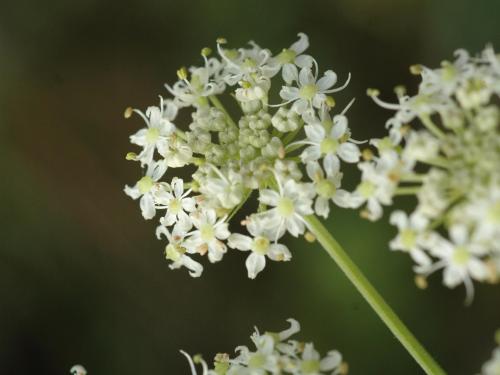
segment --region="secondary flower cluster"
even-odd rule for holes
[[[347,364],[343,362],[341,354],[337,351],[329,351],[325,357],[321,358],[320,354],[315,349],[313,343],[305,343],[288,339],[293,335],[301,330],[298,322],[292,319],[288,319],[291,325],[289,329],[278,333],[267,332],[261,335],[257,329],[250,337],[256,349],[252,350],[245,346],[238,346],[235,351],[239,354],[234,358],[230,358],[229,354],[219,353],[214,357],[214,369],[209,369],[205,361],[198,355],[192,359],[187,353],[180,351],[188,358],[192,375],[197,375],[195,363],[200,364],[202,368],[202,375],[240,375],[275,374],[314,375],[327,374],[347,374]]]
[[[498,346],[494,350],[492,356],[488,361],[483,364],[481,374],[479,375],[496,375],[500,374],[500,330],[497,330],[495,337]]]
[[[413,212],[409,214],[399,210],[392,213],[389,221],[400,230],[397,236],[390,244],[391,249],[406,252],[413,258],[421,285],[425,285],[425,277],[437,270],[444,269],[443,281],[450,289],[464,282],[469,302],[473,293],[473,280],[497,282],[500,271],[500,162],[499,108],[500,86],[500,57],[488,46],[479,57],[473,57],[463,50],[457,51],[455,62],[443,62],[437,70],[418,65],[411,67],[411,72],[422,77],[417,95],[407,96],[403,87],[397,87],[398,104],[391,104],[381,101],[377,90],[368,90],[368,94],[382,107],[397,111],[387,122],[389,137],[371,141],[377,152],[364,151],[365,162],[358,164],[362,171],[362,180],[353,196],[359,200],[359,205],[367,203],[362,215],[374,221],[382,216],[382,205],[391,205],[395,195],[416,195],[418,202]],[[408,124],[417,119],[423,124],[423,129]]]
[[[193,277],[200,276],[204,267],[192,256],[207,255],[210,262],[219,262],[229,248],[251,252],[246,261],[249,278],[253,278],[264,269],[267,260],[288,261],[292,255],[286,246],[277,242],[287,232],[296,237],[305,233],[307,226],[303,218],[314,213],[327,218],[331,202],[341,207],[354,207],[355,199],[341,187],[341,162],[356,163],[360,160],[360,151],[350,132],[345,114],[351,103],[340,113],[331,114],[336,101],[329,95],[345,88],[348,82],[337,86],[337,74],[329,69],[321,75],[316,61],[304,52],[309,46],[307,35],[301,33],[295,43],[275,55],[251,41],[248,48],[228,49],[223,38],[217,40],[217,58],[208,47],[201,50],[204,66],[178,69],[178,82],[165,86],[173,98],[160,100],[159,106],[150,107],[144,112],[129,108],[125,112],[125,118],[135,112],[143,118],[146,126],[130,137],[132,143],[143,148],[139,153],[128,153],[127,159],[137,161],[143,169],[143,177],[133,186],[127,186],[124,191],[134,199],[140,199],[140,208],[145,219],[152,219],[158,211],[162,211],[156,233],[158,238],[165,237],[168,242],[165,252],[171,268],[187,267]],[[257,210],[242,222],[248,233],[229,232],[229,221],[252,195],[259,200]],[[178,168],[193,175],[189,182],[176,176],[169,181],[162,180],[167,170]],[[281,103],[269,104],[271,81],[281,84]],[[177,117],[179,110],[188,110],[190,122],[182,127]],[[231,117],[238,112],[238,118]]]

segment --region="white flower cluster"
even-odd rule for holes
[[[480,375],[499,375],[500,373],[500,330],[497,330],[495,337],[498,346],[493,350],[492,356],[488,361],[483,364]]]
[[[75,365],[71,367],[70,372],[73,375],[87,375],[87,372],[85,368],[81,365]]]
[[[143,118],[147,126],[130,137],[132,143],[143,148],[139,153],[128,153],[127,159],[139,162],[144,171],[143,176],[134,186],[125,188],[125,192],[134,199],[140,199],[140,208],[145,219],[152,219],[159,210],[163,211],[156,234],[167,238],[166,255],[171,268],[187,267],[194,278],[201,275],[203,267],[192,255],[207,255],[210,262],[219,262],[229,248],[251,252],[246,261],[249,278],[253,278],[264,269],[267,260],[288,261],[292,257],[287,247],[277,241],[287,232],[296,237],[306,232],[304,217],[315,213],[326,218],[330,210],[330,201],[341,207],[354,207],[357,200],[341,188],[341,162],[356,163],[360,160],[360,151],[350,132],[345,114],[351,103],[340,113],[331,115],[335,100],[329,95],[345,88],[349,80],[337,87],[337,74],[330,69],[320,75],[317,62],[304,52],[309,46],[307,35],[300,33],[296,42],[276,55],[250,41],[249,48],[227,49],[225,39],[217,39],[217,58],[208,47],[201,50],[204,66],[178,69],[178,82],[165,86],[173,98],[160,100],[160,105],[147,108],[145,113],[129,108],[125,111],[125,118],[135,112]],[[254,192],[259,204],[255,212],[242,222],[248,233],[230,233],[229,221]],[[161,180],[168,169],[182,168],[193,176],[191,181],[185,181],[177,176],[168,181]],[[269,104],[272,79],[280,82],[282,103]],[[177,115],[180,110],[189,110],[190,123],[180,127]]]
[[[341,354],[337,351],[329,351],[325,357],[321,358],[320,354],[315,349],[313,343],[305,343],[293,340],[288,340],[291,336],[300,331],[300,324],[292,319],[288,319],[291,325],[289,329],[278,333],[267,332],[261,335],[257,329],[250,337],[256,349],[252,350],[245,346],[238,346],[235,351],[239,354],[234,358],[230,358],[229,354],[220,353],[215,356],[213,369],[209,369],[206,363],[198,354],[192,359],[186,352],[180,351],[188,358],[192,375],[197,375],[195,363],[200,364],[202,368],[202,375],[253,375],[276,374],[310,375],[331,374],[346,374],[348,369],[347,364],[343,362]]]
[[[370,141],[377,151],[364,151],[365,162],[358,164],[362,171],[362,180],[353,196],[358,196],[360,205],[366,202],[366,208],[361,214],[374,221],[382,216],[382,205],[391,205],[395,195],[416,195],[418,202],[413,212],[409,215],[402,211],[393,212],[389,221],[399,229],[399,234],[390,244],[391,249],[407,252],[415,262],[415,270],[419,275],[420,285],[425,285],[425,278],[434,271],[444,268],[443,283],[450,288],[465,283],[468,302],[473,294],[473,280],[497,282],[500,274],[500,111],[499,107],[500,89],[500,56],[495,54],[491,47],[487,47],[479,57],[473,57],[463,50],[456,51],[457,59],[453,62],[443,62],[438,70],[416,65],[411,68],[412,73],[421,75],[422,79],[417,95],[407,96],[403,87],[396,87],[399,104],[389,104],[378,99],[378,90],[368,89],[368,93],[379,106],[397,111],[387,122],[389,137]],[[414,128],[408,124],[417,118],[424,128]]]

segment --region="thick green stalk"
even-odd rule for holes
[[[310,231],[314,234],[319,242],[333,259],[370,305],[381,319],[426,373],[430,375],[445,375],[445,372],[429,354],[413,335],[367,279],[341,246],[332,236],[316,216],[311,215],[304,218]]]

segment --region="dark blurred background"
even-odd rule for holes
[[[255,281],[247,280],[243,254],[231,251],[221,263],[207,266],[201,279],[191,279],[185,271],[170,271],[163,256],[163,244],[154,238],[154,223],[143,221],[137,204],[123,194],[123,185],[138,180],[138,166],[124,160],[125,153],[132,150],[127,137],[144,124],[138,117],[125,122],[122,111],[129,105],[142,109],[157,102],[159,94],[167,95],[162,83],[175,81],[175,70],[182,65],[198,64],[200,48],[213,45],[216,37],[225,36],[233,47],[252,39],[276,52],[293,43],[299,30],[310,35],[310,53],[316,57],[322,69],[334,68],[342,79],[349,71],[354,75],[350,87],[336,98],[344,105],[353,96],[358,99],[349,113],[350,124],[357,139],[383,135],[383,124],[389,113],[373,104],[365,95],[366,87],[379,87],[387,99],[395,85],[402,83],[415,90],[418,80],[408,74],[408,66],[416,62],[436,67],[443,58],[451,59],[454,50],[462,47],[478,52],[489,42],[500,47],[499,1],[340,0],[336,1],[177,1],[19,0],[0,3],[0,374],[66,374],[74,363],[83,363],[91,374],[188,374],[188,366],[178,349],[203,354],[209,361],[217,351],[232,351],[237,344],[247,344],[254,324],[266,331],[286,328],[285,318],[294,317],[302,323],[301,339],[314,341],[323,353],[334,347],[342,352],[353,374],[418,374],[422,372],[319,246],[293,241],[293,262],[270,265]],[[473,374],[491,354],[494,330],[500,326],[498,286],[478,285],[473,306],[464,308],[464,288],[451,291],[441,285],[440,275],[432,277],[426,292],[415,288],[409,256],[389,252],[387,244],[396,232],[387,224],[387,215],[375,225],[360,219],[355,211],[335,210],[327,225],[410,328],[450,374]],[[400,200],[401,208],[413,202]]]

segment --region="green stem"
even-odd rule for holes
[[[421,367],[428,375],[443,375],[447,374],[443,370],[413,335],[367,279],[341,246],[330,234],[318,218],[313,215],[304,217],[310,231],[314,234],[319,242],[338,265],[344,273],[391,331]]]
[[[429,165],[439,167],[444,169],[448,169],[449,168],[449,164],[447,160],[442,157],[438,157],[440,156],[434,158],[428,159],[419,159],[421,162]]]
[[[414,195],[418,193],[418,192],[421,188],[421,186],[408,186],[406,187],[398,187],[395,192],[396,195]]]
[[[401,181],[404,182],[423,182],[425,176],[424,174],[408,173],[407,174],[403,174],[401,177]]]
[[[209,99],[215,107],[222,111],[226,116],[228,121],[235,127],[238,128],[238,127],[225,108],[218,98],[214,95],[210,96],[209,95]]]
[[[445,134],[436,126],[429,116],[420,116],[421,121],[427,129],[437,137],[441,139],[445,138]]]

